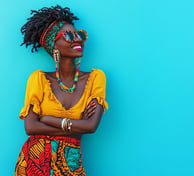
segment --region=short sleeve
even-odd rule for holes
[[[42,71],[40,70],[36,70],[38,71],[33,72],[30,76],[27,82],[26,92],[25,99],[24,107],[22,109],[19,116],[23,121],[27,115],[28,115],[30,107],[30,105],[33,105],[33,109],[32,109],[36,114],[40,114],[40,104],[42,100],[43,96],[43,92],[41,75]]]
[[[103,71],[99,69],[94,69],[94,71],[95,73],[93,82],[92,87],[91,94],[87,102],[87,105],[92,99],[96,99],[100,105],[104,106],[102,107],[108,109],[108,104],[105,99],[106,97],[106,77]]]

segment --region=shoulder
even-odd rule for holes
[[[38,77],[43,74],[42,70],[35,70],[37,71],[33,71],[30,76],[31,77]]]
[[[93,67],[92,72],[93,72],[97,74],[105,74],[103,70],[94,68]]]
[[[28,83],[29,82],[33,83],[38,81],[38,82],[42,80],[44,76],[44,72],[41,71],[43,70],[35,70],[37,71],[33,71],[30,75],[28,79]]]
[[[102,79],[106,79],[106,75],[105,75],[104,71],[103,71],[100,69],[92,69],[92,70],[91,74],[95,77],[101,78]]]
[[[91,81],[95,84],[99,85],[101,84],[103,84],[101,85],[106,84],[106,77],[104,71],[103,71],[100,69],[92,69],[91,75],[91,79],[94,81]]]
[[[90,72],[96,75],[100,75],[105,76],[105,74],[103,70],[99,69],[92,69],[92,72]]]

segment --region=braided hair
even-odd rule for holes
[[[31,50],[32,52],[37,51],[37,48],[41,47],[40,43],[39,42],[41,35],[45,29],[47,29],[52,22],[56,20],[57,21],[65,21],[70,24],[74,25],[73,20],[79,20],[74,14],[70,12],[70,8],[67,7],[63,8],[61,6],[58,5],[54,6],[49,7],[51,8],[44,7],[37,11],[35,10],[31,10],[31,16],[32,14],[34,15],[26,20],[28,20],[26,24],[23,25],[21,29],[21,33],[24,34],[24,40],[22,44],[20,45],[26,45],[27,48],[29,45],[33,45]]]

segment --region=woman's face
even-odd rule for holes
[[[83,53],[84,43],[79,41],[76,36],[75,39],[72,43],[71,41],[71,43],[66,41],[63,36],[60,36],[60,38],[56,40],[54,47],[54,49],[58,49],[60,51],[60,55],[63,57],[71,57],[75,58],[78,57],[82,57],[83,55]],[[58,34],[63,31],[70,31],[74,33],[75,31],[76,33],[76,30],[74,26],[70,24],[64,24],[60,29],[57,34]]]

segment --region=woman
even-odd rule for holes
[[[69,8],[63,8],[59,6],[48,8],[43,8],[37,11],[32,11],[33,16],[29,18],[27,23],[20,29],[24,35],[24,41],[22,45],[33,45],[32,52],[37,50],[38,47],[43,46],[56,62],[56,72],[43,72],[39,70],[32,73],[28,80],[25,100],[25,104],[20,113],[20,118],[25,120],[25,127],[26,133],[30,136],[23,146],[18,159],[15,172],[15,176],[47,176],[51,175],[62,176],[67,175],[84,176],[85,173],[81,163],[80,142],[82,134],[95,132],[100,121],[103,109],[108,107],[105,98],[105,93],[106,79],[104,73],[98,69],[94,69],[90,72],[85,72],[79,71],[80,59],[83,55],[84,42],[87,40],[87,33],[82,30],[77,31],[73,25],[73,20],[79,19],[71,13]]]

